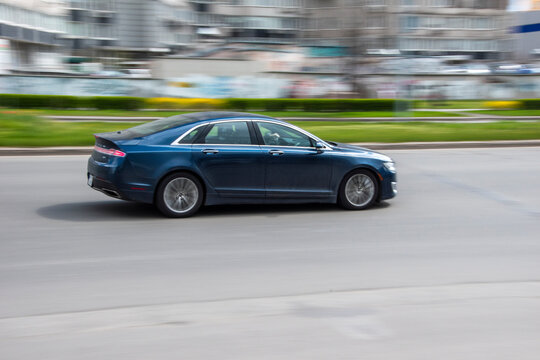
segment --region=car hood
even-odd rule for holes
[[[354,156],[355,155],[377,159],[383,161],[393,161],[390,157],[378,152],[369,149],[354,145],[343,143],[330,142],[334,150],[350,154]]]

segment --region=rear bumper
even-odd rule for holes
[[[112,163],[102,163],[95,161],[91,156],[88,161],[87,172],[87,184],[92,188],[114,198],[145,203],[153,203],[153,191],[147,184],[131,183],[126,183],[117,172],[118,164]]]
[[[92,188],[114,198],[123,199],[118,190],[117,187],[110,182],[102,178],[96,176],[89,172],[87,175],[87,184]]]

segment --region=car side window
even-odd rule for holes
[[[205,128],[205,126],[201,126],[191,131],[181,139],[178,143],[181,144],[191,144],[197,137]]]
[[[211,128],[205,136],[197,143],[206,144],[252,144],[251,138],[247,122],[243,121],[235,121],[233,122],[226,122],[213,124]]]
[[[298,131],[285,126],[273,123],[261,122],[256,122],[263,138],[264,145],[292,146],[303,147],[312,147],[313,143],[310,137]]]

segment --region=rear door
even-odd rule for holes
[[[243,120],[229,120],[210,124],[192,146],[192,153],[194,162],[210,186],[222,197],[259,197],[264,198],[265,193],[264,184],[264,172],[263,153],[257,142],[251,121]]]

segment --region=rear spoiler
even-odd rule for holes
[[[94,134],[95,138],[95,143],[94,150],[103,154],[122,157],[125,157],[126,155],[115,142],[108,139],[102,136],[109,133],[104,133],[102,134]]]

